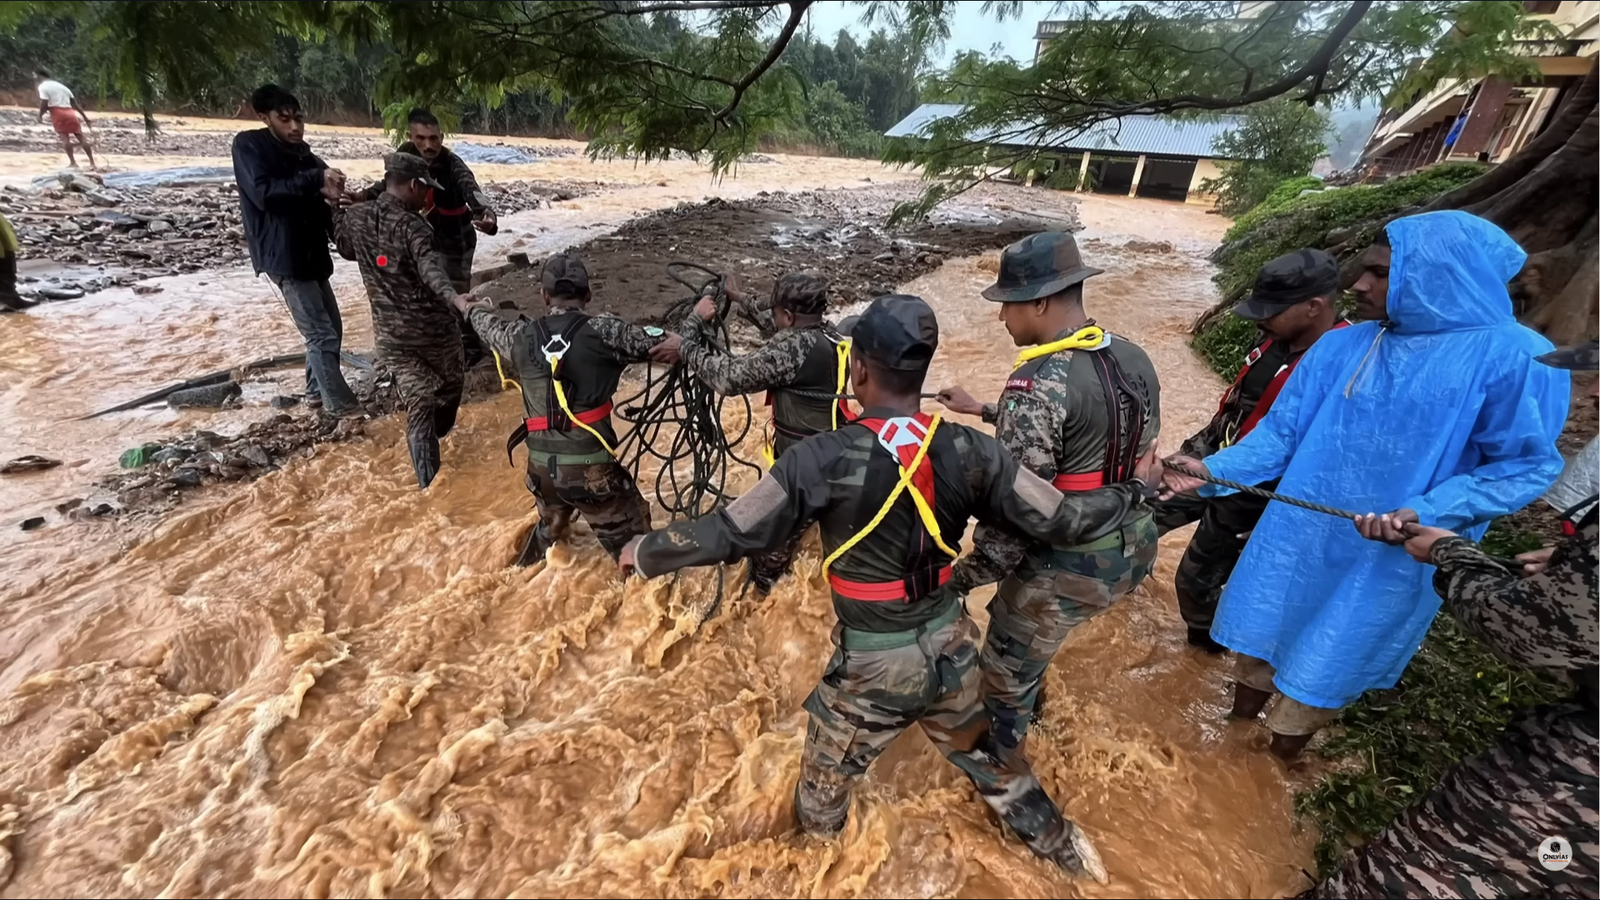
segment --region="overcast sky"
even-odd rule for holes
[[[996,21],[993,14],[984,14],[980,0],[968,0],[959,4],[951,22],[951,37],[943,49],[939,62],[947,62],[957,52],[965,50],[979,50],[990,54],[998,44],[999,52],[1024,62],[1031,61],[1034,51],[1033,35],[1037,21],[1048,18],[1055,2],[1027,2],[1021,19],[1010,19],[1003,23]],[[859,23],[865,7],[839,0],[824,0],[813,5],[808,12],[809,25],[818,39],[824,39],[831,43],[832,38],[842,27],[863,38],[873,29]]]

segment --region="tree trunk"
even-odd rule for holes
[[[1421,210],[1407,210],[1401,216],[1423,211],[1457,209],[1479,215],[1500,226],[1530,254],[1526,265],[1508,286],[1518,318],[1560,346],[1600,337],[1600,277],[1596,274],[1600,240],[1597,234],[1596,197],[1600,190],[1600,115],[1597,111],[1597,72],[1593,68],[1563,104],[1545,130],[1510,159],[1471,182],[1436,198]],[[1228,297],[1195,322],[1197,332],[1215,323],[1233,302]],[[1365,248],[1344,248],[1351,255]]]

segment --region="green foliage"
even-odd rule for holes
[[[1297,795],[1296,811],[1314,820],[1321,832],[1316,858],[1323,875],[1328,875],[1349,845],[1372,838],[1405,809],[1421,800],[1449,767],[1489,746],[1517,709],[1558,700],[1568,689],[1503,662],[1444,613],[1439,614],[1424,643],[1393,690],[1370,691],[1341,714],[1336,734],[1319,748],[1323,756],[1357,762],[1357,768],[1326,775],[1312,788]]]
[[[1321,191],[1327,188],[1323,179],[1308,175],[1286,180],[1273,189],[1260,203],[1235,219],[1225,236],[1224,240],[1231,241],[1249,233],[1265,217],[1282,209],[1298,199],[1305,191]]]
[[[1339,235],[1347,256],[1368,247],[1381,222],[1392,215],[1421,204],[1480,175],[1486,168],[1476,163],[1450,163],[1380,185],[1331,189],[1290,200],[1278,199],[1276,208],[1257,216],[1254,210],[1240,220],[1249,226],[1241,232],[1238,224],[1228,232],[1228,239],[1211,257],[1220,267],[1214,279],[1223,300],[1234,301],[1248,289],[1263,263],[1290,251],[1307,247],[1328,247],[1330,233]],[[1218,373],[1231,379],[1257,337],[1254,324],[1228,314],[1197,335],[1192,344]]]
[[[1200,190],[1216,195],[1218,209],[1223,215],[1235,216],[1251,210],[1267,198],[1277,186],[1288,180],[1305,176],[1326,149],[1325,139],[1330,130],[1327,113],[1317,108],[1278,98],[1244,110],[1244,120],[1240,127],[1227,131],[1215,141],[1215,151],[1224,158],[1218,162],[1219,177],[1202,180]]]
[[[1492,523],[1479,545],[1488,554],[1505,557],[1510,557],[1540,549],[1545,543],[1542,537],[1536,533],[1520,530],[1503,518]]]

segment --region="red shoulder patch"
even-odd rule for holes
[[[1031,392],[1034,383],[1032,378],[1024,377],[1014,377],[1007,380],[1004,390],[1013,390]]]

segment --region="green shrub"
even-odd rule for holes
[[[1278,185],[1260,204],[1238,217],[1225,235],[1225,240],[1235,240],[1251,231],[1256,223],[1270,214],[1280,210],[1299,199],[1301,194],[1306,191],[1323,191],[1326,186],[1322,179],[1308,175],[1287,180]]]

